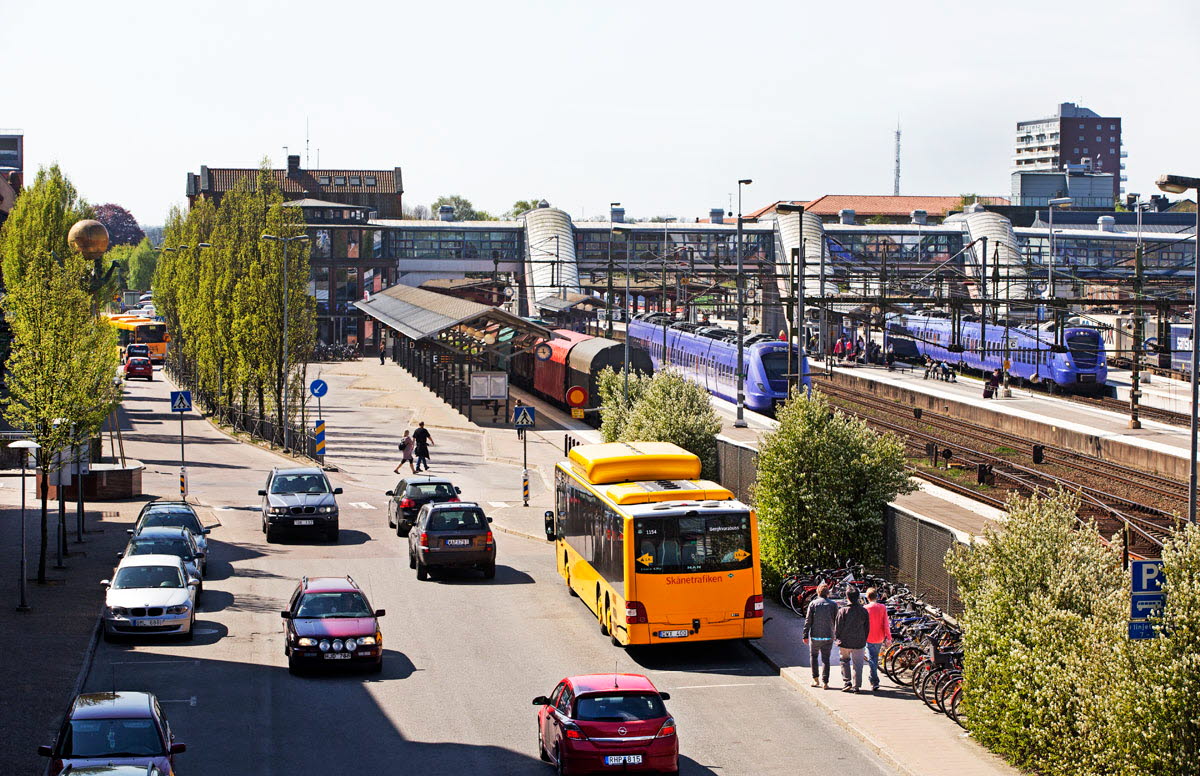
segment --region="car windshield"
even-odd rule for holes
[[[481,513],[473,509],[456,510],[448,509],[440,509],[433,512],[430,516],[426,527],[427,531],[454,531],[482,529],[486,527],[486,521]]]
[[[304,474],[281,474],[274,477],[271,487],[271,494],[318,493],[324,493],[329,491],[326,480],[322,475],[314,473]]]
[[[449,483],[419,483],[410,486],[408,494],[410,497],[423,498],[432,498],[449,497],[455,495],[453,488]]]
[[[173,555],[190,561],[194,556],[187,540],[180,538],[167,538],[163,537],[147,538],[142,537],[133,539],[126,555],[164,554]]]
[[[583,721],[593,721],[622,722],[653,719],[667,716],[662,700],[657,694],[643,693],[615,693],[600,695],[586,695],[578,698],[575,719]]]
[[[167,566],[130,566],[119,569],[112,583],[113,589],[168,588],[180,588],[184,586],[183,580],[178,568]]]
[[[188,529],[194,534],[198,535],[202,533],[202,528],[196,515],[190,512],[180,511],[156,511],[149,512],[144,516],[140,527],[183,527]]]
[[[698,516],[637,518],[634,522],[636,571],[640,574],[655,574],[727,571],[750,568],[752,562],[749,514],[744,512]]]
[[[304,594],[297,609],[296,616],[302,618],[353,618],[374,616],[363,596],[356,592],[322,592]]]
[[[164,755],[164,749],[162,740],[154,720],[149,718],[115,719],[84,719],[72,720],[66,731],[60,757],[81,759],[92,758],[145,756]]]

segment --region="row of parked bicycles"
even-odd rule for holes
[[[965,711],[961,706],[963,692],[962,633],[956,622],[942,610],[928,604],[905,586],[865,572],[863,565],[848,562],[838,568],[822,569],[811,567],[786,577],[779,588],[780,602],[799,616],[804,616],[821,583],[829,585],[828,597],[834,600],[844,599],[851,588],[858,589],[861,594],[873,586],[878,592],[880,602],[887,606],[892,632],[892,642],[879,653],[879,667],[895,684],[911,688],[930,710],[944,714],[962,727],[966,727]]]
[[[336,343],[326,344],[322,343],[315,346],[311,355],[310,362],[360,360],[362,356],[360,348],[357,344],[350,344]]]

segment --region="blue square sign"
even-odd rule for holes
[[[1161,591],[1163,582],[1162,565],[1162,560],[1139,560],[1131,562],[1132,584],[1132,590],[1133,594],[1150,593],[1157,593]]]
[[[1130,620],[1144,620],[1161,612],[1165,602],[1165,594],[1161,593],[1135,594],[1131,595],[1131,607]]]

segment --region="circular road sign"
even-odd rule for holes
[[[588,393],[586,389],[580,386],[573,386],[567,390],[565,397],[567,404],[573,408],[583,407],[587,403],[588,397]]]
[[[550,359],[553,353],[551,346],[547,343],[542,343],[537,345],[534,351],[535,357],[540,361],[546,361]]]
[[[310,391],[313,396],[319,398],[324,396],[328,391],[328,386],[326,382],[320,379],[314,379],[310,384]]]

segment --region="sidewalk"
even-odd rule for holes
[[[812,687],[808,647],[801,642],[804,620],[775,602],[767,600],[765,613],[770,619],[763,639],[748,643],[800,693],[825,710],[841,726],[859,738],[899,771],[915,776],[1018,776],[1020,772],[986,750],[947,717],[930,711],[909,688],[897,686],[880,671],[881,689],[876,695],[868,690],[855,694],[840,692],[842,681],[835,646],[829,691]],[[868,667],[864,666],[863,687],[869,688]]]

